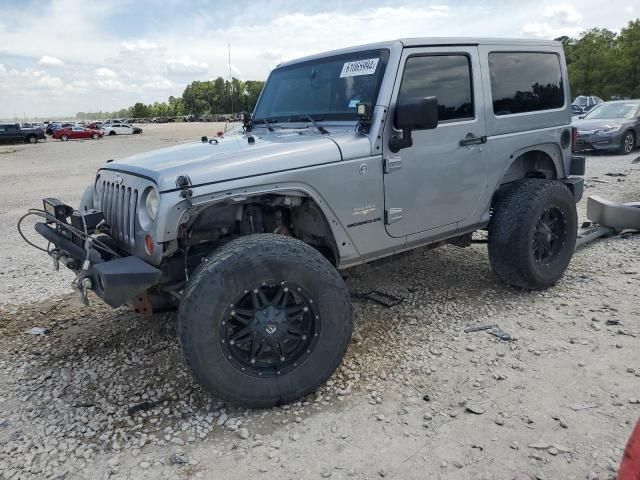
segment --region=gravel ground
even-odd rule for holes
[[[451,246],[424,252],[379,267],[363,266],[346,271],[348,285],[355,293],[378,289],[399,296],[404,302],[390,309],[366,303],[356,303],[356,333],[341,368],[318,392],[294,404],[268,410],[248,410],[228,407],[193,383],[180,354],[173,313],[143,319],[123,309],[111,310],[95,299],[89,308],[77,307],[68,293],[68,277],[49,273],[49,262],[21,245],[13,224],[22,211],[48,194],[64,193],[64,199],[74,203],[102,160],[212,133],[212,125],[151,125],[142,136],[91,142],[0,147],[2,185],[0,215],[2,220],[0,270],[0,474],[0,478],[155,478],[510,479],[614,479],[624,444],[640,414],[640,359],[638,355],[640,262],[640,237],[627,235],[599,241],[577,252],[564,279],[547,292],[533,293],[502,286],[491,273],[484,245],[461,249]],[[588,157],[588,192],[623,201],[640,200],[640,165],[631,163],[637,155]],[[497,324],[514,339],[504,342],[485,332],[463,333],[467,325]],[[47,335],[35,336],[23,333],[34,326],[49,328]],[[584,220],[584,200],[578,208]]]

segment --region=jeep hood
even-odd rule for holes
[[[194,187],[205,183],[213,183],[295,169],[371,155],[371,147],[368,137],[355,134],[351,127],[349,130],[336,131],[326,135],[314,132],[310,129],[280,130],[271,133],[235,134],[207,142],[193,142],[140,154],[106,164],[103,169],[135,174],[150,178],[157,184],[161,192],[176,189],[175,180],[179,175],[187,175]]]

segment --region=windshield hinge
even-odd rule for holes
[[[403,209],[401,208],[390,208],[385,211],[385,224],[389,225],[403,218]]]
[[[402,169],[402,158],[399,156],[391,156],[389,157],[385,157],[383,161],[384,173],[390,173],[395,170]]]

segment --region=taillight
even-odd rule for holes
[[[576,127],[572,127],[572,141],[571,146],[572,151],[575,151],[577,144],[577,129]]]

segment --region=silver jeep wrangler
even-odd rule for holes
[[[487,230],[489,258],[496,275],[507,284],[527,289],[545,289],[558,281],[570,262],[576,239],[577,219],[575,205],[583,191],[584,157],[573,156],[569,85],[562,47],[559,42],[458,38],[416,38],[361,46],[309,57],[279,65],[270,75],[252,115],[246,115],[242,131],[108,162],[100,169],[77,210],[56,199],[45,199],[36,230],[50,242],[49,255],[78,273],[74,284],[84,297],[88,288],[113,307],[128,303],[139,313],[178,308],[179,334],[186,361],[198,381],[214,395],[237,404],[262,408],[291,401],[312,392],[336,370],[350,341],[353,320],[349,292],[338,270],[419,247],[447,244],[470,245],[472,231]]]

